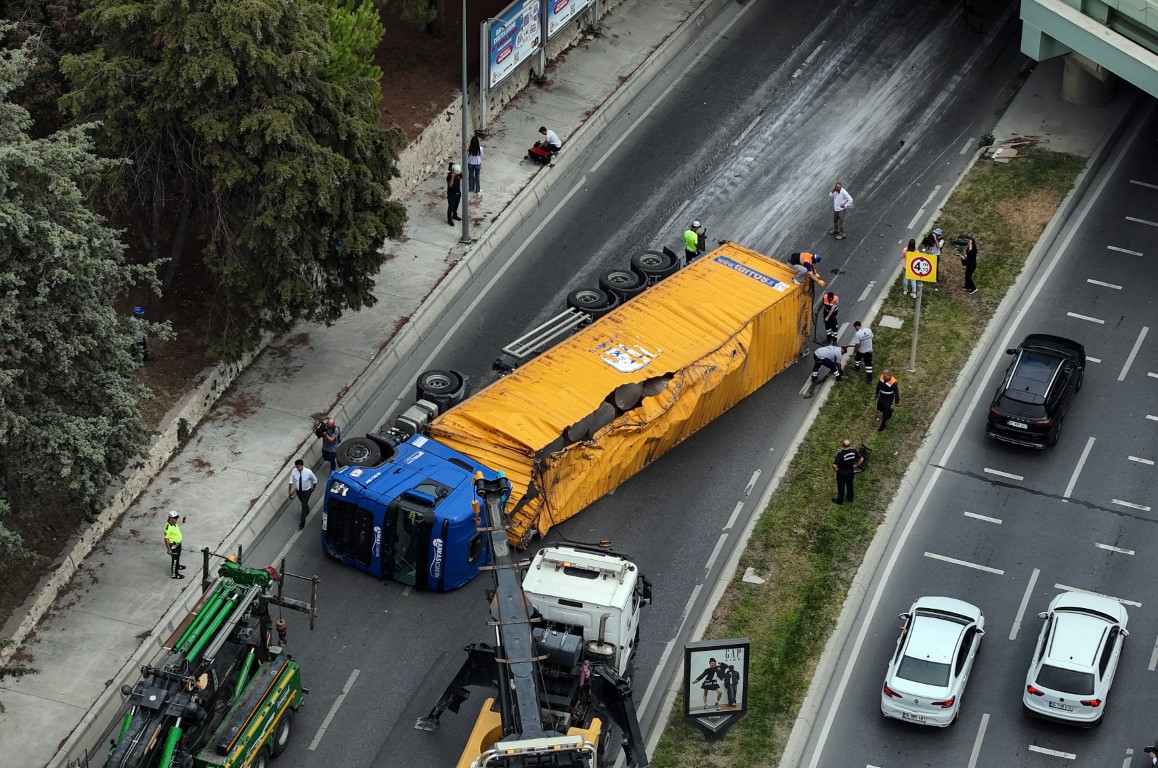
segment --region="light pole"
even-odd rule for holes
[[[462,58],[461,86],[462,92],[462,137],[461,168],[469,179],[468,154],[468,147],[470,139],[469,131],[467,53],[467,0],[462,0],[461,36]],[[467,186],[462,195],[463,214],[462,219],[462,231],[459,243],[470,244],[470,223],[469,186],[463,184],[460,176],[460,187]]]

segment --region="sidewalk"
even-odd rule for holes
[[[0,718],[0,743],[4,744],[3,764],[26,768],[60,764],[82,757],[121,705],[120,684],[138,679],[137,668],[157,651],[173,623],[199,595],[200,548],[231,552],[248,544],[287,502],[285,482],[293,460],[302,454],[316,467],[320,452],[310,430],[315,420],[333,414],[344,427],[343,404],[353,403],[417,343],[438,314],[438,306],[480,268],[503,237],[532,212],[546,189],[599,132],[726,4],[728,0],[632,0],[606,16],[601,25],[611,33],[587,39],[555,63],[548,88],[532,86],[490,121],[481,178],[482,196],[471,196],[472,246],[458,244],[461,228],[446,225],[443,170],[406,202],[409,216],[405,241],[385,244],[390,257],[378,279],[376,307],[347,315],[332,327],[304,326],[271,345],[237,381],[104,540],[100,541],[24,644],[19,658],[39,673],[3,681],[0,698],[7,710]],[[165,515],[172,508],[189,517],[184,527],[188,580],[171,581],[161,536]],[[552,170],[545,171],[523,159],[542,123],[561,134],[567,147]],[[286,513],[277,524],[295,530],[298,515]],[[17,615],[1,635],[10,635],[22,617]]]

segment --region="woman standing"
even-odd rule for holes
[[[481,164],[484,152],[477,136],[473,136],[469,144],[468,153],[468,188],[469,192],[477,194],[481,193],[480,176]]]
[[[971,294],[976,293],[978,290],[973,281],[973,275],[976,269],[978,250],[974,238],[968,238],[963,257],[964,275],[964,290]]]
[[[909,279],[905,277],[906,273],[905,267],[908,259],[907,253],[917,251],[915,239],[910,239],[907,248],[903,249],[902,254],[902,273],[903,295],[907,296],[910,295],[910,288],[911,286],[911,296],[915,299],[917,290],[917,281]]]

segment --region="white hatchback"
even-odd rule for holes
[[[984,634],[984,614],[978,607],[960,600],[944,597],[926,596],[916,600],[908,612],[900,615],[903,624],[881,693],[881,710],[885,716],[919,724],[942,727],[952,724],[958,715],[966,685]]]
[[[1038,614],[1044,621],[1027,677],[1023,701],[1026,711],[1034,716],[1089,726],[1097,724],[1102,717],[1127,633],[1128,614],[1123,605],[1113,599],[1084,593],[1064,592],[1053,599],[1047,611]]]

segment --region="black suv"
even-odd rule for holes
[[[1006,350],[1014,357],[994,396],[988,411],[987,436],[1026,447],[1043,448],[1057,443],[1062,424],[1074,394],[1081,389],[1086,362],[1084,347],[1075,341],[1047,334],[1029,334],[1018,348]]]

